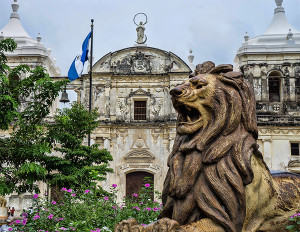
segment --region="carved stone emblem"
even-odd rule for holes
[[[124,74],[122,75],[129,74],[130,74],[151,73],[150,56],[145,54],[140,51],[139,51],[135,53],[135,54],[124,57],[117,61],[114,61],[111,66],[112,71],[116,74]]]

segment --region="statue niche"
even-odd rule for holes
[[[232,71],[232,65],[220,65],[215,67],[214,62],[206,62],[197,66],[195,71],[188,80],[172,89],[170,92],[174,106],[178,113],[177,133],[172,151],[168,159],[169,169],[164,184],[162,196],[164,207],[157,221],[145,227],[140,225],[133,219],[123,221],[117,225],[115,231],[133,231],[148,232],[152,231],[221,232],[247,232],[263,231],[272,232],[285,231],[285,227],[291,215],[295,214],[300,207],[300,176],[292,173],[280,173],[272,176],[258,149],[257,140],[258,135],[254,94],[253,89],[243,77],[242,73]]]

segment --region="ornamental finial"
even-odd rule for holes
[[[10,6],[12,6],[13,13],[12,11],[10,18],[16,18],[20,19],[18,12],[19,7],[19,3],[18,5],[17,0],[14,0],[14,3]]]
[[[282,5],[283,0],[275,0],[277,7],[281,7]]]

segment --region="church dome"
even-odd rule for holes
[[[17,44],[17,48],[12,52],[8,52],[5,54],[9,57],[17,57],[15,56],[30,57],[35,56],[39,57],[43,57],[45,61],[44,63],[48,72],[52,76],[60,76],[60,69],[55,65],[56,61],[51,55],[51,49],[46,49],[44,45],[41,42],[41,37],[39,33],[35,40],[26,31],[23,26],[21,22],[19,12],[18,14],[19,5],[16,0],[14,2],[11,6],[12,6],[12,11],[9,22],[0,30],[0,39],[5,38],[12,38]]]
[[[237,55],[253,53],[276,53],[280,52],[295,53],[300,53],[300,32],[291,25],[286,18],[285,11],[282,5],[283,0],[275,0],[277,6],[274,11],[274,15],[271,23],[264,33],[264,34],[253,38],[249,38],[249,36],[245,37],[245,41],[239,49]]]

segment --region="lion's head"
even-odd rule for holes
[[[243,78],[243,74],[239,72],[232,72],[232,65],[220,65],[215,67],[214,62],[206,62],[197,66],[195,71],[190,78],[170,91],[173,104],[178,114],[177,134],[172,151],[168,160],[169,169],[164,186],[163,195],[163,201],[166,205],[160,217],[168,217],[176,220],[181,224],[191,223],[205,217],[208,217],[220,224],[228,231],[240,231],[245,217],[245,186],[251,182],[253,178],[251,163],[251,156],[258,153],[256,142],[257,136],[256,108],[253,90],[249,83]]]
[[[241,123],[243,128],[250,133],[257,139],[257,130],[255,101],[252,87],[249,84],[243,77],[242,73],[232,71],[232,65],[220,65],[216,67],[213,62],[208,61],[198,66],[190,78],[170,91],[172,98],[173,105],[178,113],[178,117],[177,132],[179,136],[188,135],[190,139],[193,134],[197,134],[198,145],[198,149],[202,151],[207,144],[216,136],[225,136],[235,131]]]

